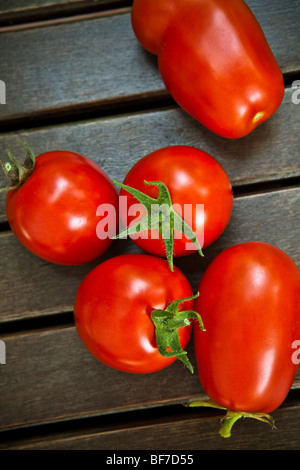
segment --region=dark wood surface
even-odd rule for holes
[[[179,108],[165,90],[157,69],[156,58],[145,52],[135,39],[130,23],[130,1],[23,0],[0,3],[0,79],[6,81],[6,105],[0,105],[0,154],[3,161],[8,150],[21,157],[17,136],[24,138],[37,154],[54,149],[72,150],[93,159],[114,179],[122,181],[128,171],[137,160],[154,149],[173,144],[193,145],[212,154],[226,169],[234,187],[234,210],[229,225],[219,240],[205,250],[204,260],[193,254],[176,261],[195,289],[205,269],[215,256],[227,246],[247,240],[263,240],[274,244],[286,251],[300,267],[300,183],[299,144],[300,106],[292,102],[292,82],[300,77],[299,30],[300,1],[293,0],[289,2],[252,0],[247,2],[260,22],[284,74],[286,89],[282,105],[273,117],[244,139],[229,141],[213,134]],[[122,373],[106,367],[90,355],[78,338],[73,319],[73,301],[78,285],[86,274],[102,260],[123,253],[140,252],[130,240],[116,241],[101,259],[80,267],[57,266],[39,259],[25,249],[10,231],[5,212],[5,194],[0,196],[0,338],[6,345],[6,364],[0,364],[0,449],[132,449],[164,450],[207,449],[300,449],[300,370],[297,375],[287,398],[281,407],[273,413],[277,429],[248,419],[237,423],[231,438],[226,440],[218,436],[221,413],[212,410],[190,409],[184,406],[188,401],[205,397],[197,375],[189,375],[180,362],[160,372],[140,375]],[[192,341],[188,347],[191,360],[195,361]]]

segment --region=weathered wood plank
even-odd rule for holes
[[[226,141],[213,135],[175,106],[151,112],[130,113],[130,104],[155,97],[167,96],[158,72],[155,58],[146,53],[136,41],[130,26],[130,13],[122,13],[61,19],[42,25],[38,23],[0,32],[1,63],[0,78],[6,82],[7,103],[0,106],[0,121],[6,130],[13,120],[19,135],[25,138],[37,154],[55,148],[63,148],[81,153],[97,161],[112,178],[122,180],[129,169],[141,156],[164,145],[185,144],[202,148],[216,157],[227,171],[236,189],[255,183],[273,183],[273,190],[236,198],[233,215],[227,230],[217,242],[206,250],[204,261],[195,254],[175,261],[184,272],[195,290],[203,271],[217,253],[232,244],[254,239],[273,243],[286,251],[300,267],[299,235],[300,223],[300,188],[293,187],[275,191],[274,186],[294,184],[299,174],[299,107],[291,102],[291,89],[286,90],[284,102],[274,117],[249,136],[237,142]],[[218,437],[219,421],[213,411],[191,410],[176,416],[126,423],[121,417],[114,426],[100,420],[111,413],[116,417],[120,411],[145,409],[181,403],[204,396],[197,375],[191,376],[179,362],[156,374],[138,376],[114,371],[95,360],[81,343],[73,326],[55,327],[2,334],[7,353],[7,362],[0,366],[1,397],[0,404],[0,429],[5,430],[70,420],[70,432],[11,444],[13,448],[84,449],[162,449],[298,449],[300,442],[300,409],[297,401],[289,407],[287,403],[274,413],[278,430],[272,430],[262,423],[246,420],[237,424],[232,439],[226,441]],[[73,267],[56,266],[40,260],[23,248],[10,232],[1,232],[0,240],[0,322],[3,329],[12,329],[6,322],[42,318],[55,314],[58,322],[64,312],[72,312],[74,295],[81,280],[93,266],[109,257],[124,253],[139,251],[130,240],[115,242],[103,258],[85,266]],[[297,20],[300,12],[300,3],[296,0],[290,2],[249,0],[249,4],[260,22],[284,73],[300,71],[298,48],[300,33]],[[82,12],[94,7],[91,0],[23,0],[16,2],[12,1],[0,5],[0,23],[6,15],[19,21],[45,19],[47,14]],[[78,111],[95,116],[93,120],[21,131],[22,126],[40,125],[37,119],[74,114]],[[20,148],[12,132],[0,135],[0,156],[10,149],[18,156]],[[72,419],[98,417],[100,426],[76,433],[71,428]],[[128,114],[111,118],[96,119],[97,114],[114,107],[114,112],[128,109]],[[99,0],[100,9],[124,3],[111,0]],[[0,221],[5,222],[4,196],[0,197]],[[300,370],[292,386],[298,394],[300,387]],[[180,444],[182,434],[188,434],[187,446]],[[191,360],[195,364],[193,345],[188,347]]]
[[[8,428],[98,414],[165,404],[179,403],[201,396],[202,392],[196,375],[189,377],[188,381],[184,380],[187,372],[180,364],[174,364],[165,372],[140,376],[121,373],[104,366],[92,357],[81,343],[74,327],[6,335],[0,338],[5,340],[7,355],[6,364],[0,367],[1,385],[1,409],[0,428]],[[56,266],[41,261],[19,246],[12,235],[2,234],[0,246],[1,272],[1,317],[2,321],[44,314],[43,308],[52,311],[71,310],[76,289],[84,273],[80,270]],[[195,288],[206,266],[219,251],[231,244],[253,239],[269,241],[284,249],[300,265],[299,241],[294,234],[299,234],[300,222],[299,204],[300,189],[293,189],[237,198],[231,224],[219,241],[206,251],[204,262],[194,255],[178,260],[177,264],[186,274]],[[15,264],[9,265],[12,261],[6,242],[13,249]],[[167,386],[175,377],[178,385],[175,390]],[[293,387],[300,387],[299,373]],[[15,275],[16,279],[13,285],[8,285]],[[189,357],[194,361],[192,346]],[[135,246],[128,240],[130,250]],[[85,266],[86,271],[92,266]],[[111,255],[118,254],[115,250]]]
[[[24,153],[16,137],[26,140],[36,154],[51,150],[62,149],[78,152],[96,161],[112,179],[122,181],[129,170],[139,158],[154,150],[169,145],[191,145],[207,151],[221,163],[227,172],[235,188],[248,184],[285,180],[300,176],[299,143],[298,130],[300,126],[300,106],[292,102],[292,89],[286,89],[284,100],[277,113],[269,120],[248,136],[238,141],[227,140],[212,134],[178,107],[158,111],[138,113],[50,127],[0,134],[0,155],[3,162],[9,150],[22,161]],[[0,196],[0,222],[6,221],[5,204],[6,196],[3,192]],[[7,184],[5,177],[1,174],[0,183],[3,187]]]
[[[186,377],[190,373],[179,364],[174,364],[166,370],[151,374],[140,375],[123,373],[112,369],[102,364],[90,355],[81,342],[74,327],[5,337],[7,356],[6,364],[0,368],[1,386],[1,408],[0,429],[64,420],[74,417],[84,417],[152,406],[159,404],[187,401],[190,397],[202,395],[197,375]],[[180,384],[171,390],[168,385],[174,377],[181,377]]]
[[[218,434],[221,418],[225,415],[194,409],[170,420],[154,419],[149,418],[146,422],[141,422],[128,427],[101,426],[101,420],[98,426],[86,431],[81,434],[73,432],[57,435],[41,437],[24,441],[0,444],[0,449],[23,450],[97,450],[116,451],[119,456],[118,451],[127,450],[161,450],[167,452],[177,450],[256,450],[298,450],[300,445],[300,405],[282,406],[272,414],[275,420],[276,429],[273,429],[266,424],[248,419],[242,420],[235,424],[230,440],[222,438]],[[200,455],[192,454],[194,461]],[[138,452],[134,455],[139,456]]]
[[[74,418],[89,417],[128,410],[137,410],[157,406],[186,403],[192,400],[206,398],[201,386],[197,373],[192,374],[178,361],[162,371],[151,374],[127,374],[110,368],[97,361],[83,346],[74,327],[24,333],[2,337],[6,343],[7,357],[6,364],[0,367],[1,387],[1,406],[0,429],[9,429],[67,420]],[[194,354],[192,340],[188,346],[188,353],[192,363],[196,364]],[[293,389],[300,388],[300,369],[292,387]],[[219,423],[214,423],[215,429]]]
[[[72,311],[74,295],[82,278],[96,265],[109,257],[124,253],[137,252],[136,248],[129,241],[114,242],[110,249],[99,260],[85,265],[72,267],[55,265],[41,260],[24,248],[11,233],[0,234],[0,255],[1,259],[0,274],[1,278],[0,285],[1,298],[0,317],[0,323],[5,321],[26,319]]]
[[[11,233],[2,233],[0,237],[0,290],[1,294],[0,315],[0,323],[12,320],[23,319],[69,311],[73,310],[73,300],[78,286],[86,273],[94,266],[108,257],[115,256],[122,253],[135,252],[139,251],[131,240],[115,241],[110,250],[100,259],[92,263],[79,267],[66,267],[44,262],[24,248]],[[194,254],[181,258],[176,259],[175,263],[186,275],[192,284],[193,290],[197,288],[201,275],[208,264],[218,252],[233,244],[249,240],[261,240],[275,244],[292,256],[296,263],[300,266],[299,234],[300,230],[300,188],[273,192],[245,197],[236,198],[231,220],[223,235],[216,242],[206,249],[204,259]]]
[[[90,109],[100,104],[135,96],[150,91],[163,90],[163,85],[152,57],[142,51],[132,32],[129,14],[119,14],[91,20],[68,23],[56,26],[50,26],[0,34],[0,48],[3,53],[0,69],[0,77],[6,84],[6,105],[0,108],[0,121],[5,122],[9,119],[31,118],[40,113],[53,113],[62,108],[76,110],[87,103]]]
[[[0,67],[0,77],[6,83],[7,91],[6,105],[0,108],[0,121],[4,123],[12,119],[16,120],[36,118],[41,114],[63,112],[76,112],[79,108],[88,109],[118,102],[123,99],[136,99],[139,95],[152,94],[166,91],[157,69],[156,58],[145,52],[138,43],[131,28],[130,13],[106,17],[37,28],[33,28],[12,32],[3,32],[0,36],[0,48],[2,52],[2,59]],[[297,19],[300,13],[300,5],[298,0],[291,0],[288,6],[283,6],[281,1],[269,2],[269,8],[260,6],[258,1],[253,2],[253,8],[266,33],[267,38],[283,72],[299,70],[299,57],[295,44],[299,44],[299,31]]]
[[[262,2],[258,0],[246,0],[246,2],[252,10],[258,20],[273,51],[275,56],[279,63],[281,68],[285,72],[289,72],[298,70],[299,58],[299,51],[298,47],[300,39],[300,32],[299,27],[296,26],[297,21],[293,18],[295,14],[298,15],[300,6],[298,0],[291,0],[288,4],[279,0],[279,1],[274,2],[270,0]],[[288,41],[289,45],[292,49],[290,57],[286,57],[287,47],[286,39],[284,37],[286,33],[290,34]],[[295,23],[295,27],[290,27]]]
[[[21,18],[23,19],[30,18],[34,15],[34,17],[44,17],[46,13],[61,12],[67,13],[91,9],[91,7],[98,8],[111,8],[116,5],[121,6],[127,6],[130,2],[130,0],[54,0],[1,0],[0,9],[0,21],[7,20],[13,20]]]

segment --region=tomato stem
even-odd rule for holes
[[[0,160],[0,164],[6,177],[10,179],[11,185],[8,187],[0,188],[0,192],[5,192],[16,189],[27,180],[32,173],[34,169],[35,165],[35,155],[26,143],[26,142],[19,140],[19,141],[25,150],[26,153],[23,165],[21,165],[11,152],[8,152],[8,156],[10,160],[4,163]]]
[[[221,424],[221,428],[219,433],[222,437],[227,438],[231,437],[231,433],[233,425],[241,418],[252,418],[270,424],[275,429],[274,419],[269,415],[264,413],[258,412],[248,412],[228,410],[221,406],[211,400],[206,401],[197,401],[189,403],[187,406],[192,407],[209,407],[223,410],[227,411],[226,416],[222,419]]]
[[[190,320],[195,319],[199,322],[201,329],[205,331],[201,316],[196,312],[191,310],[179,311],[178,310],[179,305],[183,302],[193,300],[199,296],[199,292],[193,296],[176,300],[167,306],[165,310],[161,310],[159,309],[155,310],[151,313],[151,317],[156,329],[156,339],[158,350],[163,357],[171,357],[175,356],[185,364],[191,373],[194,372],[193,367],[187,356],[187,352],[183,350],[180,344],[178,329],[185,326],[190,325]],[[169,347],[171,351],[167,351]]]
[[[159,190],[158,197],[155,199],[140,191],[127,185],[118,182],[113,180],[115,184],[125,190],[132,195],[144,206],[148,214],[136,223],[130,226],[113,238],[120,238],[153,229],[157,229],[162,237],[165,247],[166,257],[172,272],[174,270],[173,265],[174,230],[184,233],[194,244],[201,256],[203,256],[202,250],[195,233],[189,225],[173,208],[171,197],[167,186],[162,181],[143,181],[147,185],[155,185]]]
[[[228,411],[227,414],[223,420],[221,421],[222,425],[220,430],[219,433],[222,437],[227,438],[231,437],[231,432],[232,428],[236,421],[243,417],[243,413],[235,413],[231,412],[233,414],[229,415],[230,412]]]

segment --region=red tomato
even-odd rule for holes
[[[284,400],[292,385],[298,365],[292,361],[293,342],[300,339],[300,271],[292,259],[279,248],[263,242],[246,242],[228,248],[214,259],[204,274],[199,285],[199,296],[195,305],[204,322],[206,332],[200,331],[195,324],[194,336],[197,365],[201,383],[210,400],[227,409],[242,412],[255,412],[268,413],[276,409]]]
[[[137,189],[153,198],[157,198],[159,191],[155,185],[145,185],[145,181],[161,181],[167,186],[175,211],[182,214],[184,219],[194,231],[201,246],[206,247],[216,240],[222,234],[228,223],[232,212],[233,198],[231,183],[224,169],[212,156],[201,150],[187,146],[170,146],[155,151],[140,159],[131,169],[124,180],[124,184]],[[159,256],[166,256],[166,250],[162,236],[157,229],[152,229],[132,237],[134,242],[141,248],[151,254]],[[146,214],[144,209],[141,205],[133,206],[139,202],[123,188],[119,196],[126,199],[126,204],[120,202],[120,217],[125,226],[132,224],[140,211],[142,217]],[[197,251],[196,247],[184,233],[175,230],[173,252],[173,257],[179,257]]]
[[[163,357],[157,347],[155,327],[151,317],[151,312],[164,310],[174,301],[179,299],[193,296],[192,290],[188,281],[181,271],[176,267],[172,273],[168,267],[168,263],[163,259],[144,254],[133,254],[114,257],[104,262],[95,268],[84,278],[77,291],[74,304],[74,314],[75,322],[79,336],[86,347],[98,360],[111,367],[122,371],[134,373],[147,373],[157,371],[166,367],[175,361],[176,357]],[[192,332],[192,325],[185,322],[185,326],[179,328],[179,340],[182,348],[186,347]],[[181,302],[178,310],[182,313],[184,306],[188,311],[193,308],[194,300]]]
[[[110,236],[98,237],[96,231],[99,218],[96,214],[97,209],[100,204],[110,204],[117,212],[118,204],[118,195],[112,183],[102,169],[88,158],[68,151],[52,151],[38,155],[32,174],[19,187],[8,192],[6,201],[7,217],[12,230],[21,243],[36,255],[48,261],[59,264],[74,265],[85,263],[95,259],[105,252],[112,241],[113,232]]]
[[[280,105],[284,94],[284,84],[281,71],[258,22],[246,3],[240,0],[161,0],[157,2],[150,0],[134,0],[132,11],[132,25],[137,38],[146,49],[158,56],[158,63],[160,72],[167,89],[180,106],[212,131],[226,138],[239,138],[248,134],[259,124],[270,118]]]
[[[169,0],[162,0],[155,2],[152,0],[133,0],[131,19],[133,29],[136,36],[145,49],[152,53],[157,55],[161,47],[165,32],[172,18],[177,15],[179,1]]]

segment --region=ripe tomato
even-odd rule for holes
[[[150,202],[154,203],[159,194],[158,188],[155,184],[145,185],[145,179],[149,182],[155,182],[159,181],[165,184],[168,189],[172,205],[176,213],[181,214],[185,221],[192,229],[201,247],[206,247],[216,240],[226,228],[232,212],[233,198],[231,183],[224,169],[212,156],[201,150],[188,146],[178,146],[166,147],[155,151],[142,158],[131,168],[124,181],[124,185],[137,189],[151,198]],[[148,230],[145,226],[143,231],[131,237],[138,246],[150,254],[170,258],[166,252],[168,247],[166,237],[173,235],[167,230],[163,235],[163,227],[153,226]],[[126,227],[145,216],[145,209],[127,189],[121,189],[120,197],[125,198],[126,203],[120,201],[119,209],[122,222]],[[188,233],[180,231],[175,227],[172,253],[175,258],[197,251],[197,247],[191,240]],[[164,207],[164,201],[160,199],[159,203]],[[165,220],[159,225],[163,225],[169,220]]]
[[[98,360],[111,367],[122,371],[134,373],[147,373],[157,371],[168,366],[176,360],[176,356],[170,355],[177,350],[179,358],[192,370],[183,350],[191,337],[193,323],[187,319],[198,317],[192,310],[194,303],[194,298],[190,284],[181,271],[176,267],[172,273],[168,267],[168,263],[163,259],[144,254],[133,254],[116,256],[100,264],[87,275],[81,283],[75,296],[74,309],[75,324],[79,335],[84,345]],[[167,324],[168,330],[175,326],[174,334],[171,340],[175,346],[169,350],[163,336],[158,337],[161,348],[158,349],[157,336],[155,324],[159,324],[160,317]],[[176,307],[168,310],[169,305]]]
[[[102,169],[88,158],[68,151],[50,151],[36,157],[34,167],[19,185],[7,193],[6,207],[8,220],[14,234],[25,247],[38,256],[53,263],[68,265],[75,265],[85,263],[95,259],[105,252],[112,241],[113,233],[99,238],[96,233],[97,223],[100,219],[96,214],[97,209],[100,204],[110,204],[117,212],[118,204],[118,195],[112,183]]]
[[[250,133],[259,124],[270,118],[280,105],[284,94],[283,76],[258,22],[248,6],[241,0],[162,0],[155,2],[151,0],[134,0],[132,11],[132,26],[137,38],[146,49],[158,56],[158,64],[161,75],[167,89],[180,106],[212,131],[226,138],[240,138]]]
[[[231,411],[231,417],[237,419],[239,412],[248,412],[268,413],[276,409],[283,401],[291,388],[298,366],[292,360],[293,342],[300,339],[300,271],[292,259],[279,248],[263,242],[245,242],[226,249],[213,260],[200,281],[198,298],[195,305],[196,309],[203,319],[206,331],[200,331],[195,324],[194,336],[196,357],[199,375],[203,388],[210,399],[217,404]]]

